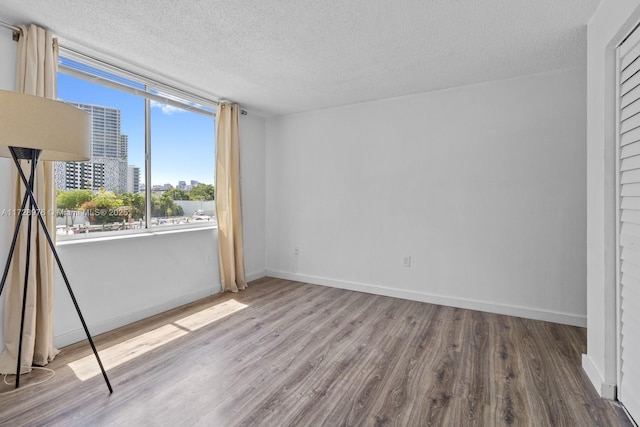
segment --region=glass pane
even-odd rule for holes
[[[172,106],[151,101],[151,138],[152,142],[151,163],[152,199],[152,215],[150,226],[194,224],[215,224],[214,191],[214,159],[215,153],[213,117],[189,111]]]
[[[86,162],[56,162],[55,169],[58,208],[57,233],[60,236],[144,228],[144,164],[144,98],[59,73],[58,78],[58,98],[87,112],[92,115],[92,158]]]
[[[143,83],[135,81],[104,71],[98,69],[80,62],[63,57],[59,57],[59,65],[63,67],[67,67],[95,76],[129,87],[136,90],[145,91],[145,86]]]

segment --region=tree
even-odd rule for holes
[[[157,217],[180,216],[184,215],[184,211],[180,206],[176,204],[174,200],[165,192],[162,195],[152,194],[152,216]]]
[[[145,214],[145,196],[141,194],[135,194],[126,192],[122,193],[118,196],[122,201],[124,207],[127,207],[130,215],[134,220],[139,220],[143,218]]]
[[[75,189],[66,191],[58,190],[56,200],[58,209],[57,210],[57,216],[62,217],[66,217],[66,225],[69,226],[69,219],[71,219],[71,224],[74,224],[76,215],[69,211],[76,211],[81,210],[81,206],[86,202],[90,201],[93,196],[91,191],[86,189]]]
[[[57,196],[57,203],[58,209],[63,210],[79,210],[82,204],[91,200],[93,196],[91,191],[86,189],[83,190],[79,189],[74,189],[76,190],[60,191]]]
[[[189,195],[191,200],[214,200],[214,192],[215,194],[214,186],[209,184],[199,184],[193,187]]]
[[[85,215],[92,224],[107,224],[115,222],[121,222],[127,219],[129,214],[129,210],[123,206],[123,201],[120,199],[112,192],[101,190],[96,194],[95,194],[93,199],[84,203],[81,208],[85,211]]]
[[[163,193],[168,195],[173,200],[190,200],[190,197],[189,193],[184,190],[176,188],[173,188]]]

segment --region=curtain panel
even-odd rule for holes
[[[42,366],[53,360],[59,351],[53,346],[52,305],[54,270],[54,260],[43,232],[37,223],[37,216],[24,217],[6,287],[6,294],[4,320],[4,330],[5,348],[0,357],[0,373],[15,373],[18,352],[23,286],[25,271],[25,250],[27,243],[27,220],[32,221],[31,252],[32,257],[28,275],[29,284],[27,296],[21,366],[21,373],[30,372],[32,364]],[[21,35],[18,42],[16,84],[16,91],[32,95],[55,99],[57,95],[57,78],[58,44],[50,31],[32,25],[28,27],[21,26]],[[45,221],[49,230],[55,230],[55,210],[56,206],[53,162],[39,162],[34,192],[40,208],[46,210]],[[25,189],[14,167],[12,180],[15,191],[15,208],[19,210]],[[55,231],[51,237],[55,239]]]
[[[216,176],[215,191],[216,213],[218,224],[218,237],[220,272],[223,291],[236,292],[247,287],[244,268],[242,212],[240,188],[239,105],[220,102],[217,107],[216,124]]]

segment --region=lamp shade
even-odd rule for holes
[[[26,148],[42,150],[39,160],[50,161],[85,161],[90,159],[91,153],[91,117],[88,113],[59,101],[20,93],[0,90],[0,157],[12,157],[8,147]]]

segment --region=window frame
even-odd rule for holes
[[[151,170],[152,162],[151,114],[151,101],[172,106],[190,112],[210,117],[214,120],[213,138],[215,142],[215,124],[217,101],[177,88],[172,85],[160,82],[154,79],[112,64],[69,48],[61,48],[58,60],[58,72],[69,76],[143,98],[144,102],[144,124],[145,134],[144,138],[145,152],[144,158],[145,212],[145,221],[144,228],[127,230],[107,231],[96,233],[83,233],[71,235],[58,235],[58,241],[67,242],[107,239],[130,236],[170,232],[217,228],[217,220],[198,223],[158,226],[151,226],[152,198]]]

